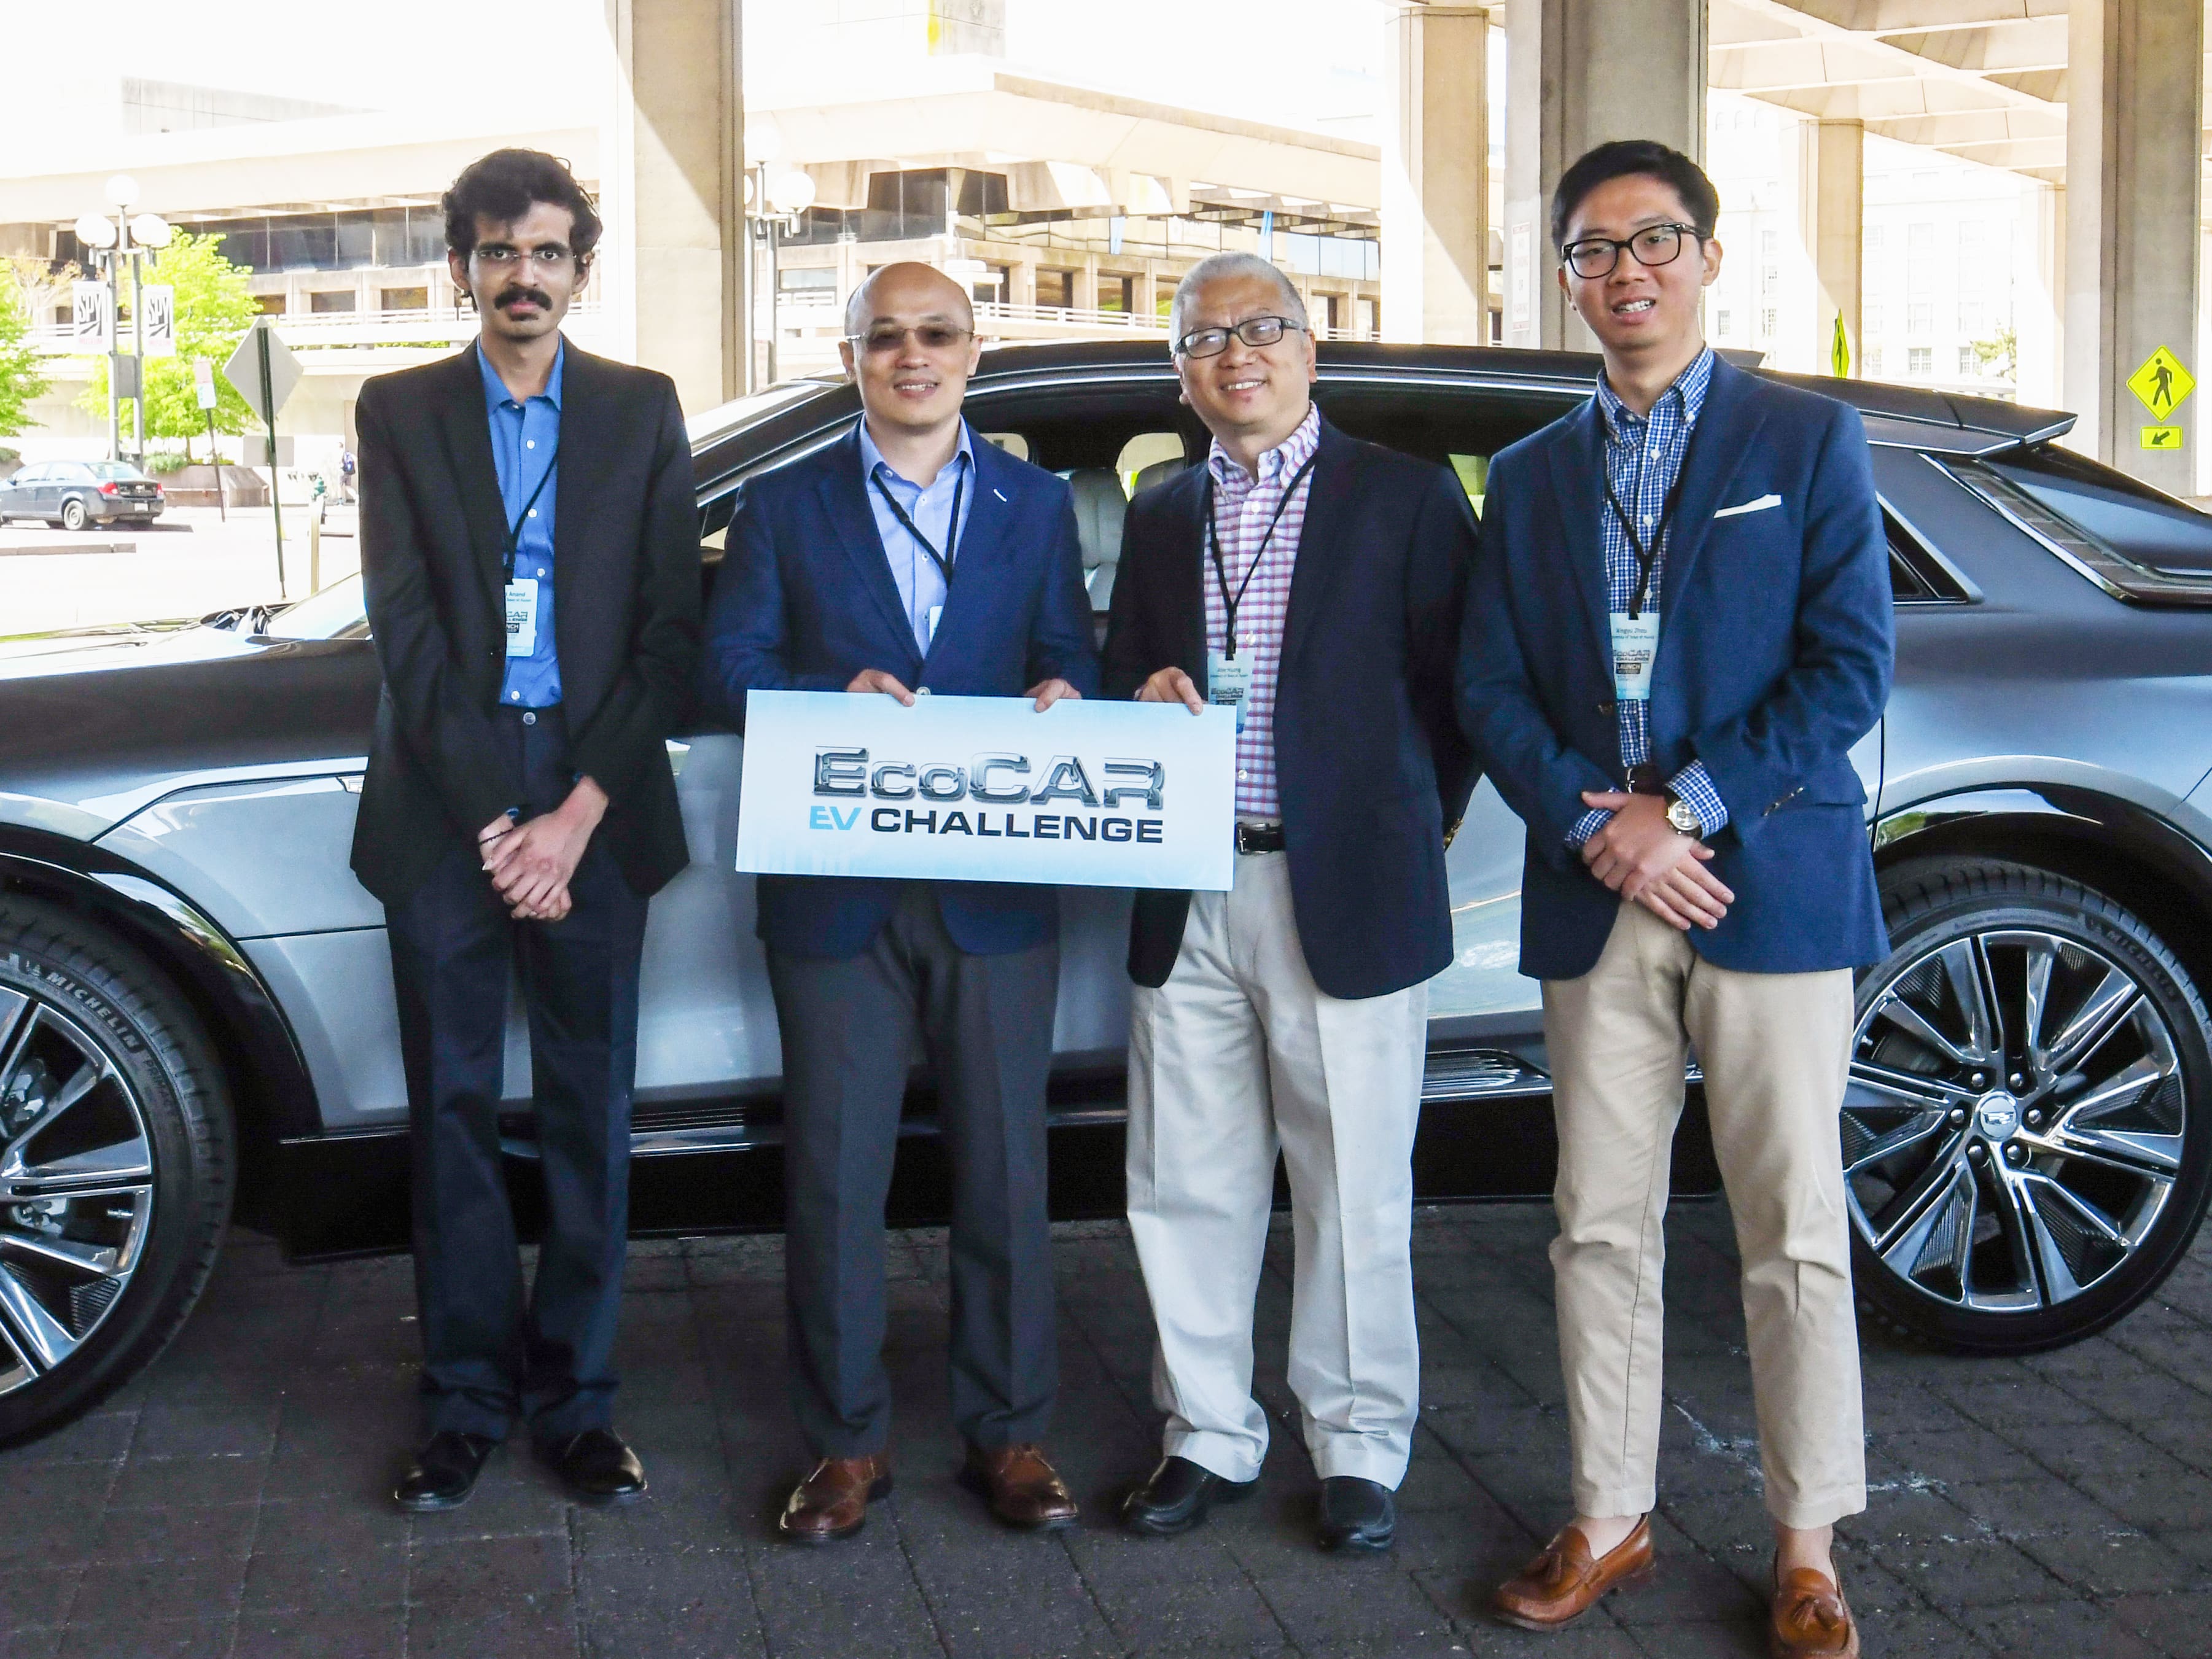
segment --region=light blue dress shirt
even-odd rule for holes
[[[865,489],[883,547],[919,649],[926,657],[931,642],[930,612],[945,603],[947,582],[933,559],[923,550],[883,498],[884,489],[950,566],[956,568],[957,539],[972,512],[976,489],[970,430],[964,420],[961,422],[957,453],[926,489],[898,475],[884,459],[862,420],[859,435]],[[959,524],[951,522],[956,493],[959,498]]]
[[[520,517],[514,576],[534,579],[539,583],[535,649],[530,656],[507,659],[501,692],[501,703],[513,708],[543,708],[562,702],[555,628],[555,507],[565,342],[560,346],[544,392],[518,404],[478,348],[493,453],[507,530]],[[537,501],[524,514],[534,490]]]

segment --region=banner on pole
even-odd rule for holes
[[[98,281],[78,281],[72,283],[72,335],[80,349],[105,352],[112,349],[113,314],[107,284]]]
[[[1183,706],[1067,700],[1039,714],[1028,699],[921,696],[910,708],[885,696],[757,690],[748,699],[735,867],[754,872],[1225,890],[1233,884],[1235,711],[1211,705],[1195,717]]]
[[[165,284],[148,284],[140,289],[138,302],[143,309],[143,353],[147,358],[173,357],[177,351],[174,286]]]

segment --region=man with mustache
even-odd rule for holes
[[[1279,270],[1255,254],[1223,252],[1194,264],[1173,296],[1170,337],[1183,398],[1213,438],[1206,460],[1132,502],[1105,651],[1108,694],[1200,709],[1206,701],[1236,709],[1236,869],[1229,893],[1139,892],[1133,916],[1127,1174],[1130,1223],[1157,1324],[1153,1399],[1167,1418],[1163,1460],[1125,1502],[1124,1523],[1152,1536],[1179,1534],[1254,1486],[1268,1443],[1267,1416],[1251,1393],[1255,1308],[1279,1150],[1289,1178],[1296,1256],[1288,1375],[1321,1488],[1318,1542],[1346,1553],[1389,1548],[1419,1403],[1419,1356],[1410,1264],[1411,1159],[1426,1047],[1426,983],[1451,957],[1444,848],[1476,780],[1450,700],[1458,614],[1477,532],[1466,495],[1449,469],[1346,437],[1312,403],[1316,352],[1301,297]]]
[[[883,1222],[907,1080],[917,1046],[934,1071],[952,1170],[951,1401],[967,1451],[962,1478],[1007,1526],[1035,1531],[1072,1525],[1077,1507],[1040,1445],[1054,1399],[1056,1333],[1045,1190],[1045,1099],[1058,981],[1058,893],[1046,885],[760,876],[757,930],[765,945],[783,1050],[788,1255],[787,1297],[792,1400],[815,1464],[791,1493],[777,1527],[787,1540],[816,1545],[852,1534],[891,1486]],[[748,691],[785,689],[890,696],[910,707],[922,693],[1030,698],[1036,711],[1097,690],[1098,672],[1069,485],[976,438],[961,409],[980,351],[968,294],[931,266],[901,262],[872,272],[848,300],[842,353],[865,412],[854,432],[817,454],[748,481],[732,524],[708,626],[703,699],[742,727]]]
[[[665,376],[595,357],[565,344],[559,325],[587,276],[601,224],[589,198],[556,157],[507,149],[471,163],[443,197],[451,274],[480,313],[479,339],[453,358],[367,381],[359,403],[362,550],[367,609],[384,678],[353,849],[354,871],[386,906],[414,1144],[413,1222],[428,1437],[394,1494],[404,1510],[455,1508],[519,1413],[538,1450],[580,1502],[626,1504],[647,1490],[642,1466],[612,1426],[613,1349],[624,1256],[640,963],[647,901],[688,860],[666,748],[693,672],[701,594],[690,452],[674,386]],[[518,969],[531,1031],[532,1093],[546,1211],[536,1281],[525,1295],[500,1144],[508,987]]]

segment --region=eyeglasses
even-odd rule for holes
[[[1261,316],[1248,319],[1230,328],[1212,327],[1192,331],[1182,337],[1175,348],[1176,354],[1193,358],[1206,358],[1225,352],[1232,335],[1248,347],[1262,348],[1280,341],[1286,331],[1304,331],[1301,325],[1279,316]]]
[[[910,336],[925,351],[937,352],[949,349],[962,342],[974,337],[974,331],[944,324],[926,323],[908,329],[885,323],[873,326],[864,333],[845,337],[847,341],[869,354],[890,354],[902,349]]]
[[[1702,242],[1705,237],[1692,225],[1674,222],[1648,226],[1626,240],[1590,236],[1568,244],[1562,252],[1566,263],[1577,276],[1589,280],[1607,276],[1616,268],[1621,251],[1631,252],[1639,264],[1648,268],[1664,266],[1679,257],[1686,235]]]
[[[526,259],[532,270],[550,273],[563,268],[577,257],[568,249],[554,245],[541,246],[526,252],[507,245],[495,243],[479,246],[473,250],[471,257],[481,269],[503,271]]]

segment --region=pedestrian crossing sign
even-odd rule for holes
[[[2176,425],[2156,425],[2142,427],[2140,439],[2142,449],[2178,451],[2183,447],[2183,428]]]
[[[2165,422],[2191,392],[2196,383],[2178,356],[2166,347],[2160,345],[2125,382],[2158,422]],[[2154,445],[2145,433],[2144,447],[2167,447],[2164,443]]]
[[[1834,320],[1831,348],[1831,363],[1833,374],[1838,378],[1849,377],[1851,358],[1847,333],[1843,318],[1838,314]]]

